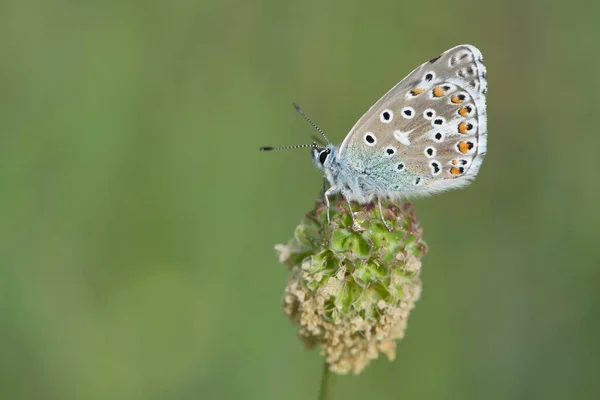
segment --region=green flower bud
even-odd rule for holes
[[[361,206],[360,210],[354,210],[355,223],[347,203],[338,197],[331,199],[331,223],[327,223],[327,209],[322,201],[317,202],[315,208],[307,214],[295,231],[294,238],[286,245],[276,245],[280,260],[291,268],[291,277],[285,290],[282,307],[293,323],[297,324],[299,336],[309,348],[319,345],[331,370],[340,374],[359,373],[382,352],[392,361],[395,357],[396,340],[403,338],[409,314],[421,294],[420,272],[421,260],[427,248],[422,239],[422,231],[416,219],[412,204],[404,203],[399,207],[389,202],[381,203],[387,226],[382,222],[378,207],[372,203]]]

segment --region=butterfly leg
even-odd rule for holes
[[[352,208],[351,203],[352,202],[348,201],[347,202],[351,217],[352,217],[353,225],[356,228],[360,228],[360,227],[356,221]]]
[[[329,196],[333,194],[337,191],[337,187],[334,185],[329,188],[329,189],[325,191],[324,196],[324,200],[327,210],[327,219],[328,225],[330,222],[330,204],[328,196]]]
[[[379,198],[377,200],[381,219],[384,225],[388,231],[391,231],[391,227],[386,223],[383,213],[381,202]]]
[[[322,186],[321,195],[324,195],[327,189],[327,186],[328,182],[326,177],[324,175],[323,177],[323,181]]]

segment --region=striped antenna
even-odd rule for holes
[[[328,139],[322,129],[303,112],[299,105],[294,102],[293,105],[297,112],[308,122],[320,133],[325,140],[327,144],[331,144],[330,143]]]
[[[311,147],[312,148],[319,148],[319,146],[314,142],[310,144],[295,145],[289,146],[277,146],[279,147],[266,146],[260,147],[259,151],[270,151],[289,150],[303,148]]]

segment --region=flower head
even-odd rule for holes
[[[332,371],[342,374],[350,372],[358,373],[382,352],[392,361],[395,357],[396,340],[403,338],[409,314],[421,292],[420,272],[421,258],[426,253],[426,246],[422,239],[422,231],[416,219],[412,204],[406,203],[397,206],[389,202],[383,204],[383,213],[388,227],[382,222],[378,208],[373,204],[362,205],[359,211],[354,210],[354,222],[348,204],[338,197],[331,199],[331,222],[327,223],[327,211],[322,201],[317,202],[315,208],[309,212],[295,230],[294,238],[286,245],[276,245],[280,260],[291,268],[291,275],[283,299],[283,310],[297,326],[299,336],[309,348],[319,345]]]

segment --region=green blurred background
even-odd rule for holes
[[[86,1],[0,0],[0,399],[314,399],[323,363],[317,351],[306,352],[279,307],[288,272],[277,261],[272,245],[286,241],[321,189],[321,179],[305,151],[267,154],[256,151],[260,145],[307,143],[313,131],[290,107],[297,100],[337,143],[369,106],[417,65],[460,43],[472,43],[483,51],[489,75],[489,152],[478,179],[470,188],[418,201],[416,206],[430,250],[423,263],[424,294],[410,320],[406,338],[399,344],[397,361],[376,360],[362,375],[337,378],[335,399],[595,399],[600,397],[600,208],[598,149],[600,5],[590,1],[332,1]]]

